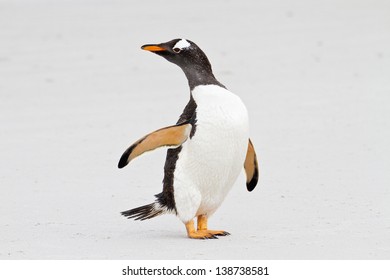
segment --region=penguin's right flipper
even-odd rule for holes
[[[244,164],[244,168],[247,176],[247,183],[246,181],[247,189],[248,191],[252,191],[256,186],[258,182],[259,176],[259,171],[257,158],[255,150],[253,145],[250,139],[249,139],[248,143],[248,147],[246,157]]]
[[[192,129],[192,125],[187,122],[185,123],[179,124],[172,126],[166,127],[155,131],[151,133],[140,139],[130,146],[122,155],[118,164],[118,168],[122,168],[126,166],[130,161],[144,153],[153,150],[157,148],[166,146],[171,147],[179,146],[185,142],[188,138]]]

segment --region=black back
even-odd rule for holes
[[[158,201],[161,205],[166,207],[170,210],[176,211],[175,203],[174,198],[174,173],[179,154],[182,149],[182,145],[177,148],[173,149],[168,149],[164,169],[163,189],[162,193],[156,195]],[[186,106],[177,123],[178,124],[188,122],[192,125],[192,129],[190,135],[190,139],[194,136],[196,129],[196,110],[197,106],[191,94],[190,99]]]

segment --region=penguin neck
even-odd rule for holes
[[[225,88],[225,86],[220,83],[215,77],[211,69],[211,67],[207,68],[198,66],[199,67],[193,66],[190,68],[186,67],[182,67],[182,69],[186,76],[188,81],[189,86],[191,91],[197,86],[202,85],[208,85],[212,84],[221,86],[221,87]]]

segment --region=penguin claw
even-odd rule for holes
[[[230,233],[225,231],[208,230],[207,230],[206,231],[215,236],[226,236],[230,235]]]
[[[205,231],[197,231],[199,232],[195,232],[189,235],[190,238],[195,239],[201,239],[205,240],[210,239],[218,239],[217,234],[215,234]]]
[[[220,231],[222,232],[213,233],[213,235],[218,236],[225,236],[232,235],[230,233],[225,231]]]
[[[198,216],[198,230],[194,229],[194,224],[192,220],[186,223],[185,225],[187,230],[187,234],[189,238],[194,239],[218,239],[218,236],[226,236],[231,234],[227,232],[222,230],[209,230],[207,229],[207,225],[204,221],[204,217],[203,219],[201,215],[200,218]]]
[[[198,230],[191,238],[200,239],[218,239],[218,236],[225,236],[230,235],[230,233],[225,231],[202,230]]]

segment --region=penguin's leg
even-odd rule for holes
[[[227,232],[222,230],[208,230],[208,224],[207,226],[208,219],[207,215],[199,215],[197,218],[197,227],[198,233],[207,233],[211,234],[215,236],[224,236],[229,235],[231,234]]]
[[[203,231],[196,231],[195,229],[194,222],[192,219],[186,223],[185,224],[187,232],[188,237],[194,239],[217,239],[217,236],[211,233]]]
[[[195,227],[193,219],[195,217],[201,203],[201,195],[198,189],[194,183],[186,177],[184,172],[178,172],[174,179],[174,196],[177,215],[184,224],[186,228],[188,237],[195,239],[216,239],[217,237],[210,233],[204,232],[198,232]],[[182,165],[178,164],[179,170]]]
[[[207,216],[205,215],[199,215],[197,218],[197,227],[198,231],[201,230],[207,230],[208,226],[207,224],[208,220]]]

